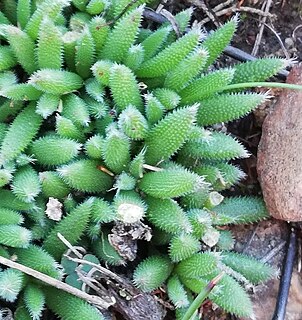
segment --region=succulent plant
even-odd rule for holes
[[[229,188],[244,176],[243,172],[232,164],[230,160],[249,156],[247,150],[232,135],[216,131],[211,125],[240,118],[269,98],[267,93],[241,92],[252,81],[263,81],[283,68],[288,62],[281,59],[261,59],[221,70],[208,69],[230,41],[238,25],[238,18],[234,18],[209,35],[205,35],[198,25],[190,28],[189,23],[193,10],[187,9],[174,16],[181,34],[178,39],[168,22],[153,30],[143,28],[144,1],[114,0],[40,0],[4,0],[0,7],[0,186],[0,233],[1,255],[15,255],[18,262],[55,278],[62,279],[62,272],[58,264],[67,247],[57,238],[58,231],[74,246],[82,239],[101,261],[110,265],[125,265],[125,258],[111,244],[108,237],[114,224],[121,223],[129,226],[142,221],[153,228],[154,238],[150,245],[155,253],[140,262],[133,275],[135,285],[143,291],[151,291],[166,283],[169,297],[177,310],[178,320],[192,300],[192,294],[201,291],[208,281],[224,270],[226,274],[208,298],[226,310],[239,316],[252,316],[251,302],[240,282],[249,281],[256,284],[269,278],[275,273],[272,268],[246,256],[228,252],[233,246],[232,233],[221,230],[220,225],[257,222],[268,217],[262,199],[250,197],[224,198],[219,192]],[[103,319],[102,315],[92,306],[69,294],[37,284],[12,268],[0,272],[0,298],[9,301],[19,300],[16,317],[40,319],[44,305],[63,319]],[[44,213],[51,197],[62,203],[63,215],[61,221],[54,221]],[[70,272],[66,281],[75,285],[75,274]],[[214,253],[215,246],[222,250]]]

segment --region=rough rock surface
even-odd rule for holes
[[[284,90],[279,97],[279,100],[273,110],[266,118],[263,125],[262,137],[259,145],[258,160],[258,172],[265,202],[270,213],[274,218],[290,221],[302,221],[302,122],[302,91],[294,90]],[[302,65],[293,68],[287,80],[288,83],[302,84]]]

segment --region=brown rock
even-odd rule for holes
[[[259,179],[262,187],[264,199],[271,215],[278,219],[293,221],[302,221],[302,91],[294,90],[283,90],[275,107],[272,111],[266,118],[263,125],[263,131],[261,140],[259,145],[258,160],[257,164],[258,168]],[[294,67],[288,77],[287,82],[290,83],[302,84],[302,65]]]

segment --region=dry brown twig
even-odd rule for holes
[[[253,49],[251,54],[255,56],[258,54],[259,48],[263,36],[264,26],[265,22],[266,24],[267,16],[263,16],[259,25],[260,27],[260,29],[256,37],[256,38]],[[264,2],[262,7],[261,10],[265,9],[264,10],[265,13],[268,14],[272,3],[272,0],[266,0],[268,1]]]
[[[103,309],[107,309],[111,306],[117,301],[112,297],[106,301],[97,296],[90,295],[82,291],[63,282],[49,276],[33,269],[13,261],[4,257],[0,256],[0,263],[8,267],[18,270],[47,284],[56,288],[64,291],[80,298],[90,303],[99,308]]]
[[[260,16],[266,16],[270,18],[274,18],[274,15],[268,12],[269,13],[267,13],[262,10],[250,7],[242,6],[238,7],[235,5],[230,6],[232,7],[225,8],[219,11],[215,12],[215,16],[218,17],[225,15],[229,15],[232,13],[241,12],[245,12],[259,15]],[[204,6],[200,0],[188,0],[188,3],[200,9],[204,10]],[[203,25],[213,20],[208,17],[200,21],[200,24]],[[219,5],[222,7],[222,4]]]

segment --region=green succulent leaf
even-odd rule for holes
[[[117,62],[122,62],[126,55],[128,50],[134,42],[139,30],[140,25],[144,6],[140,6],[122,17],[116,24],[113,29],[109,34],[107,38],[101,53],[101,59],[107,59]]]
[[[198,190],[202,188],[204,183],[203,178],[191,172],[186,169],[178,168],[173,168],[169,169],[165,169],[160,171],[146,173],[141,180],[138,185],[141,190],[148,195],[158,198],[169,198],[178,197]]]
[[[147,219],[154,225],[158,228],[168,233],[177,234],[181,232],[185,232],[188,233],[192,231],[192,227],[188,218],[182,208],[178,204],[177,202],[171,199],[161,199],[149,197],[146,200],[148,208],[147,213]],[[166,219],[168,215],[169,219]]]
[[[132,71],[127,67],[123,65],[114,64],[110,69],[109,84],[113,98],[119,112],[125,109],[130,105],[137,107],[138,109],[142,109],[143,102],[140,93],[138,84],[134,75]]]
[[[198,111],[197,119],[198,125],[203,126],[210,125],[221,122],[226,122],[237,119],[245,115],[267,100],[270,96],[266,93],[235,93],[230,94],[223,94],[217,95],[211,98],[202,101],[201,105]]]
[[[85,301],[71,294],[55,288],[51,287],[47,287],[44,291],[46,298],[46,305],[56,314],[63,320],[71,319],[75,317],[75,310],[76,312],[76,318],[79,319],[104,320],[104,318],[100,312],[95,308],[89,304]]]
[[[3,163],[7,161],[15,159],[30,143],[37,133],[42,123],[42,117],[35,113],[35,104],[31,104],[23,110],[14,120],[10,126],[3,140],[0,151],[0,162]]]
[[[30,151],[38,162],[39,163],[45,166],[56,166],[61,165],[67,163],[77,156],[80,150],[81,146],[80,144],[73,140],[53,135],[54,136],[46,136],[34,141],[31,146]],[[64,150],[64,152],[61,151]]]
[[[183,308],[188,306],[189,304],[187,293],[179,279],[177,275],[172,275],[169,279],[167,283],[167,290],[169,298],[172,301],[176,308]]]
[[[152,291],[162,285],[169,276],[172,270],[172,265],[166,257],[158,256],[150,256],[150,257],[141,262],[137,267],[134,272],[133,277],[133,281],[136,286],[143,291],[146,292]]]
[[[169,255],[172,261],[174,262],[178,262],[180,261],[188,258],[199,251],[201,247],[199,240],[194,237],[193,235],[184,233],[183,234],[177,235],[173,237],[170,243],[169,248]]]
[[[254,284],[257,284],[270,279],[277,274],[276,270],[264,263],[246,255],[233,252],[224,252],[222,255],[222,262],[237,272],[243,275],[246,279],[250,281]]]
[[[63,43],[61,34],[59,28],[55,25],[53,21],[46,16],[43,19],[40,25],[38,37],[38,42],[36,51],[37,57],[37,62],[40,69],[46,68],[53,69],[59,69],[62,67],[63,59]]]
[[[150,78],[162,76],[173,69],[191,52],[196,48],[199,43],[202,34],[200,30],[197,28],[192,30],[178,40],[167,47],[160,52],[155,56],[149,60],[143,63],[137,71],[137,76],[144,78]]]
[[[252,223],[268,218],[268,213],[265,206],[264,202],[261,198],[253,197],[233,197],[231,198],[225,198],[223,202],[219,205],[214,208],[213,210],[215,218],[213,223],[217,225],[236,224]]]
[[[92,201],[88,200],[79,205],[73,210],[67,216],[57,223],[43,243],[43,248],[52,255],[55,259],[59,259],[62,255],[66,249],[65,244],[58,238],[57,234],[59,233],[63,235],[72,245],[76,244],[83,234],[85,230],[91,215]]]
[[[160,161],[169,159],[171,156],[181,148],[188,138],[188,135],[193,124],[194,124],[198,105],[194,105],[194,106],[178,109],[170,113],[155,125],[149,132],[145,140],[145,144],[147,148],[145,156],[148,164],[155,164]]]
[[[249,155],[245,148],[235,139],[229,135],[219,132],[212,132],[211,136],[206,139],[199,139],[188,141],[182,149],[181,152],[182,155],[191,157],[195,159],[223,160],[229,160],[237,158],[245,158],[249,156]]]
[[[28,284],[25,289],[24,292],[24,299],[25,305],[31,317],[35,320],[40,319],[42,312],[44,308],[45,300],[45,296],[42,290],[37,286],[33,284]]]
[[[25,277],[23,273],[17,270],[9,268],[4,271],[0,272],[0,297],[6,301],[10,302],[14,302],[16,300],[19,293],[22,289],[24,284]]]
[[[32,244],[30,244],[27,248],[21,249],[13,249],[17,257],[17,262],[38,271],[56,279],[61,279],[62,275],[62,271],[59,268],[59,266],[52,256],[42,248]]]

